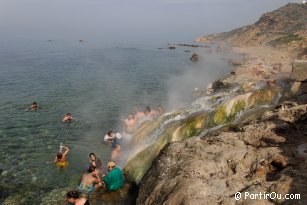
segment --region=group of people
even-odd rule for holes
[[[106,189],[111,191],[119,189],[123,187],[125,181],[123,173],[116,165],[114,162],[108,162],[108,173],[105,173],[102,167],[103,167],[99,159],[95,155],[94,153],[90,153],[90,165],[86,173],[82,175],[81,182],[77,189],[69,191],[66,196],[67,196],[67,201],[76,205],[90,205],[89,200],[85,197],[89,194],[93,193],[95,189],[97,189],[100,187],[106,188]],[[101,173],[102,179],[99,177]]]
[[[135,114],[131,113],[130,112],[128,116],[124,121],[124,125],[123,129],[124,135],[128,136],[133,134],[135,131],[144,121],[156,118],[160,116],[165,112],[161,105],[158,105],[157,109],[155,110],[150,110],[152,109],[148,106],[146,107],[144,111],[140,111],[137,109],[135,110]]]
[[[129,142],[137,129],[144,121],[152,119],[160,116],[164,113],[164,109],[159,105],[156,110],[152,110],[147,106],[143,112],[136,110],[135,114],[129,113],[126,119],[124,119],[123,126],[123,133],[115,133],[111,130],[108,131],[104,137],[104,142],[110,145],[113,149],[111,155],[111,161],[107,162],[107,167],[103,166],[103,165],[100,159],[96,157],[95,153],[89,153],[89,165],[86,173],[82,175],[81,181],[78,187],[74,190],[69,191],[67,194],[67,201],[74,204],[79,205],[88,205],[90,204],[86,196],[87,195],[93,193],[95,189],[100,188],[110,190],[110,191],[119,189],[123,187],[125,181],[123,173],[116,165],[120,160],[121,144],[122,140],[123,141]],[[53,161],[46,163],[54,163],[58,167],[63,168],[68,166],[68,162],[66,158],[69,151],[69,147],[65,146],[64,147],[61,142],[60,148]],[[62,122],[71,123],[74,119],[71,114],[72,113],[67,113],[63,118]],[[38,106],[37,102],[33,102],[29,109],[29,110],[33,111],[37,111],[40,107]]]
[[[72,122],[74,119],[71,114],[72,113],[67,113],[63,118],[63,120],[61,121],[68,123]],[[37,102],[34,102],[26,109],[32,111],[36,111],[40,109],[40,107]]]
[[[125,180],[122,170],[116,166],[115,162],[111,161],[107,163],[107,168],[103,165],[100,159],[96,157],[95,153],[89,153],[89,165],[86,173],[83,174],[81,180],[80,184],[78,185],[76,189],[72,190],[67,193],[67,201],[74,204],[79,205],[88,205],[90,204],[86,197],[88,195],[93,193],[95,189],[99,189],[99,188],[108,190],[113,191],[122,188],[124,184]],[[53,161],[46,163],[55,163],[57,167],[63,168],[68,166],[68,162],[66,158],[69,151],[69,147],[64,146],[60,144],[60,149]]]

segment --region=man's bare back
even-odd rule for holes
[[[135,131],[135,127],[136,123],[135,124],[135,119],[134,119],[132,114],[129,114],[127,119],[124,120],[124,132],[127,133],[131,134],[132,133]]]

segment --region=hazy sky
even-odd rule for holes
[[[162,43],[171,42],[181,42],[190,41],[199,36],[212,33],[226,31],[245,25],[255,23],[263,13],[274,10],[284,5],[289,2],[300,2],[300,0],[293,1],[279,0],[166,0],[0,0],[0,36],[1,40],[8,39],[45,39],[74,40],[83,39],[89,41],[100,41],[120,43],[123,42],[133,43],[152,42]]]

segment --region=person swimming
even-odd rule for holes
[[[68,161],[66,159],[67,153],[69,152],[69,148],[65,146],[61,145],[60,148],[60,150],[55,157],[54,161],[50,162],[46,162],[49,163],[55,163],[57,167],[64,168],[62,167],[67,167],[68,165]],[[64,154],[62,151],[63,147],[65,149]]]
[[[69,123],[72,122],[73,118],[74,119],[71,114],[72,113],[67,113],[64,117],[62,121],[65,122]]]
[[[95,166],[91,165],[88,169],[86,174],[83,174],[80,185],[77,188],[79,191],[85,194],[91,194],[94,192],[95,188],[95,184],[97,184],[98,184],[98,186],[96,185],[96,187],[100,186],[101,185],[101,181],[99,177],[97,177],[98,175],[98,173]]]
[[[67,197],[67,201],[70,203],[72,203],[76,205],[90,205],[89,200],[82,196],[82,195],[79,191],[75,190],[72,190],[68,192],[66,196]]]
[[[38,104],[36,103],[38,102],[33,102],[29,108],[29,110],[33,111],[37,111],[39,108]]]

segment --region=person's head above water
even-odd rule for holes
[[[145,109],[144,113],[147,114],[149,114],[151,111],[150,107],[148,105]]]
[[[96,170],[96,166],[90,165],[90,166],[87,171],[89,172],[87,173],[91,173],[95,171]]]
[[[31,106],[32,109],[37,109],[38,107],[38,106],[37,102],[33,102]]]
[[[128,119],[133,119],[133,115],[134,117],[133,113],[129,113],[128,115]]]
[[[57,156],[58,159],[61,159],[63,156],[62,152],[58,152],[56,156]]]
[[[66,196],[67,197],[67,201],[71,203],[75,203],[76,199],[80,198],[81,197],[81,193],[79,191],[75,190],[72,190],[68,192]]]
[[[94,153],[90,153],[89,156],[91,160],[95,160],[96,159],[96,155]]]
[[[68,113],[65,115],[70,116],[71,116],[71,113]]]
[[[108,136],[111,136],[113,132],[112,130],[109,130],[107,133]]]

